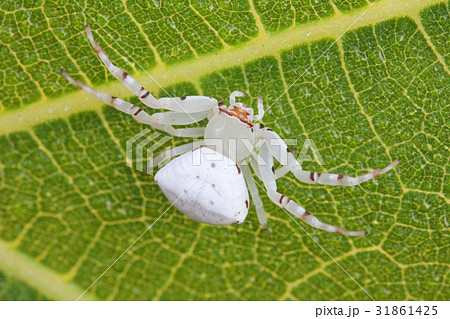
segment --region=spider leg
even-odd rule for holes
[[[205,144],[204,140],[199,140],[201,141],[197,141],[181,145],[164,151],[154,158],[151,162],[151,167],[155,167],[157,166],[164,161],[171,159],[176,156],[180,155],[195,149]]]
[[[258,114],[253,116],[251,120],[253,121],[257,121],[261,120],[264,116],[265,113],[263,103],[263,98],[260,96],[257,97],[257,102]]]
[[[252,198],[254,204],[256,209],[258,219],[260,223],[264,230],[267,230],[267,219],[266,214],[264,210],[263,203],[259,195],[259,193],[251,172],[249,167],[248,166],[248,165],[243,164],[239,166],[241,168]]]
[[[137,96],[142,103],[151,108],[160,109],[165,109],[185,113],[194,113],[203,111],[207,111],[218,106],[218,101],[210,97],[200,96],[194,96],[171,98],[165,98],[157,99],[147,90],[132,77],[132,76],[122,69],[114,65],[103,49],[94,40],[90,26],[86,24],[86,30],[88,39],[102,61],[113,76],[135,95]]]
[[[254,156],[250,156],[249,159],[250,159],[250,163],[254,172],[258,178],[262,180],[259,170],[259,168],[256,160]]]
[[[396,160],[386,167],[382,169],[377,169],[372,172],[362,175],[354,177],[344,175],[340,174],[336,174],[320,173],[312,171],[304,171],[296,167],[292,168],[291,170],[296,178],[306,183],[311,184],[317,184],[337,186],[354,186],[379,176],[387,172],[397,166],[400,160]]]
[[[285,209],[294,215],[313,227],[327,231],[332,232],[353,236],[363,236],[367,234],[367,232],[361,231],[349,231],[342,228],[327,224],[322,222],[308,211],[283,194],[277,192],[277,188],[275,174],[272,168],[273,159],[269,151],[269,147],[264,145],[260,149],[259,154],[265,163],[259,163],[259,171],[263,182],[267,191],[268,196],[271,201],[280,207]]]
[[[273,157],[281,164],[288,167],[291,170],[293,166],[301,169],[301,165],[296,159],[284,141],[279,135],[269,128],[260,125],[256,132],[257,138],[265,139],[265,144],[268,148]],[[280,177],[287,173],[288,171],[286,168],[282,167],[279,172]]]
[[[130,115],[139,122],[149,125],[154,128],[164,131],[172,135],[182,137],[199,137],[204,135],[205,128],[201,127],[180,129],[176,129],[169,124],[173,124],[173,119],[169,118],[171,114],[174,117],[174,111],[168,116],[162,118],[158,113],[156,114],[150,115],[137,106],[121,99],[106,93],[97,91],[83,83],[75,80],[63,70],[61,70],[62,75],[71,83],[87,93],[92,95],[103,102],[125,113]],[[176,116],[174,120],[178,120]],[[187,119],[183,119],[184,123]],[[186,114],[180,114],[186,116]]]
[[[282,177],[288,173],[290,172],[290,170],[288,166],[283,166],[281,167],[275,171],[275,178],[278,179]]]
[[[174,125],[186,125],[196,123],[202,120],[208,116],[208,112],[200,112],[187,114],[178,112],[168,111],[166,112],[156,113],[151,116],[158,121],[162,123]]]
[[[269,141],[268,146],[273,156],[279,161],[283,158],[287,158],[287,165],[277,170],[275,174],[276,179],[280,178],[290,170],[296,178],[303,182],[310,184],[317,184],[337,186],[354,186],[379,176],[387,172],[397,166],[400,160],[396,160],[386,167],[382,169],[377,169],[370,173],[355,177],[346,176],[341,174],[335,174],[321,173],[310,171],[304,171],[299,163],[291,153],[286,145],[278,134],[266,128],[261,129],[262,137]],[[270,142],[273,141],[277,141],[276,146],[280,145],[281,146],[280,150]]]
[[[228,107],[232,108],[236,103],[236,97],[244,97],[246,96],[245,93],[244,93],[240,91],[233,91],[230,95],[230,106]]]

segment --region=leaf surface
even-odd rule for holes
[[[107,300],[338,300],[447,300],[449,295],[449,147],[449,3],[445,1],[365,1],[361,0],[329,1],[143,1],[129,0],[109,2],[43,1],[3,2],[0,6],[0,85],[2,96],[0,115],[0,299],[11,300],[75,299],[95,282],[83,298]],[[369,230],[368,237],[352,238],[320,231],[292,219],[262,192],[270,229],[269,238],[260,227],[252,204],[245,224],[218,228],[193,222],[172,207],[151,177],[125,166],[125,141],[146,127],[71,86],[57,71],[61,68],[95,88],[138,102],[109,74],[89,44],[84,32],[84,22],[91,24],[96,37],[115,63],[126,69],[157,96],[208,95],[227,103],[231,92],[238,89],[249,94],[242,101],[255,107],[257,95],[263,96],[267,112],[262,122],[287,139],[296,139],[298,151],[306,139],[313,139],[326,165],[306,160],[303,167],[307,170],[355,175],[386,166],[398,157],[402,162],[395,170],[354,188],[302,184],[290,174],[278,181],[279,189],[325,222],[357,230]],[[166,213],[115,263],[116,259],[167,209]],[[174,138],[163,147],[179,146],[187,140]],[[112,267],[97,281],[112,263]]]

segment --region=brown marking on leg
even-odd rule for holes
[[[249,206],[248,200],[246,200],[245,203],[247,210]]]
[[[293,152],[288,148],[285,150],[289,153]]]
[[[290,200],[287,196],[283,195],[282,194],[279,201],[281,205],[285,205],[283,204],[284,198],[286,198],[286,202],[285,206],[286,205],[290,202]]]
[[[344,175],[338,174],[337,180],[342,180],[344,177]]]
[[[377,177],[381,175],[381,170],[380,169],[376,169],[373,173],[374,177]]]
[[[310,175],[310,179],[313,181],[315,181],[314,176],[314,172],[311,172]]]
[[[271,167],[273,174],[275,174],[275,167],[273,165],[272,168]]]
[[[185,100],[186,98],[186,96],[182,96],[181,95],[180,100]]]
[[[241,170],[237,163],[236,162],[237,171],[238,169],[238,174],[241,174]]]
[[[151,92],[147,91],[140,97],[143,99],[147,97],[150,93]]]
[[[219,102],[218,105],[219,107],[224,105],[224,103],[223,102]]]
[[[138,115],[142,110],[140,107],[133,115],[134,116]]]
[[[340,227],[336,227],[336,228],[335,232],[339,234],[343,234],[345,231],[345,229]]]
[[[264,125],[260,123],[259,126],[260,130],[261,129],[265,127]]]
[[[305,210],[305,212],[303,214],[300,218],[303,220],[308,216],[312,215],[311,214],[309,211]]]
[[[125,79],[130,75],[128,73],[124,71],[122,75],[123,77],[123,79]]]

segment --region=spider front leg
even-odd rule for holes
[[[253,116],[252,121],[259,121],[263,118],[265,113],[263,103],[263,98],[260,96],[258,96],[257,99],[257,104],[258,114]]]
[[[304,171],[300,164],[290,152],[287,146],[278,134],[266,128],[263,128],[261,136],[267,140],[268,140],[269,148],[273,156],[278,160],[284,157],[288,159],[287,165],[279,169],[275,173],[276,179],[280,178],[290,170],[296,178],[303,182],[310,184],[317,184],[337,186],[354,186],[379,176],[389,171],[398,165],[399,160],[396,160],[386,167],[382,169],[377,169],[370,173],[355,177],[348,176],[340,174],[335,174],[321,173],[310,171]],[[276,144],[272,142],[276,140]]]
[[[205,111],[218,107],[218,101],[211,97],[199,96],[186,96],[174,98],[163,98],[157,99],[128,73],[124,70],[114,65],[105,52],[94,40],[90,26],[86,23],[86,30],[88,39],[102,61],[113,76],[135,95],[137,96],[142,103],[151,108],[160,109],[165,109],[185,113],[193,113]]]
[[[363,236],[367,234],[367,232],[361,231],[349,231],[342,228],[327,224],[322,222],[308,211],[283,194],[277,192],[277,187],[275,175],[273,168],[273,158],[269,151],[269,147],[265,142],[259,151],[260,161],[256,161],[260,177],[262,180],[267,191],[269,199],[278,206],[285,209],[294,215],[313,227],[327,231],[353,236]],[[254,160],[251,165],[255,165]]]
[[[172,135],[182,137],[199,137],[204,135],[205,128],[201,127],[180,129],[176,129],[170,125],[173,124],[189,124],[194,123],[195,119],[190,119],[188,114],[172,112],[157,113],[152,115],[150,115],[137,106],[106,93],[97,91],[81,82],[75,80],[63,70],[61,70],[61,74],[72,84],[78,87],[87,93],[92,95],[103,102],[125,113],[130,115],[139,122],[149,125],[154,128],[164,131]],[[200,120],[206,116],[208,112],[205,112],[194,115]]]

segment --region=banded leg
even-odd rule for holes
[[[139,122],[149,125],[154,128],[164,131],[174,136],[187,137],[199,137],[204,135],[205,128],[201,127],[180,129],[176,129],[170,125],[173,121],[170,116],[162,117],[157,114],[150,115],[137,106],[106,93],[97,91],[81,82],[75,80],[63,70],[61,70],[62,75],[72,84],[78,87],[87,93],[90,94],[103,102],[125,113],[130,115]],[[181,120],[178,116],[174,120]],[[172,116],[176,113],[170,112]],[[180,114],[186,116],[188,114]]]
[[[243,164],[239,166],[241,168],[252,198],[253,203],[254,203],[257,214],[258,219],[260,223],[264,230],[267,230],[267,219],[266,214],[264,210],[263,203],[259,195],[258,189],[253,178],[252,174],[248,165]]]
[[[276,180],[290,171],[294,174],[297,179],[309,184],[319,184],[337,186],[354,186],[379,176],[387,172],[397,166],[400,160],[396,160],[385,168],[381,169],[377,169],[370,173],[361,176],[353,177],[337,174],[320,173],[302,170],[301,166],[290,151],[279,135],[272,131],[266,128],[262,129],[262,136],[267,139],[269,148],[273,156],[279,161],[283,158],[287,158],[287,165],[277,170],[275,173]],[[279,152],[274,145],[281,145],[281,149]],[[272,141],[278,141],[275,143]]]
[[[306,183],[311,184],[317,184],[337,186],[354,186],[369,180],[377,177],[389,171],[398,165],[399,161],[400,160],[396,160],[386,167],[382,169],[377,169],[372,172],[362,175],[355,177],[346,176],[341,174],[333,174],[321,173],[310,171],[304,171],[295,167],[291,169],[291,170],[296,178]]]
[[[215,99],[209,97],[199,96],[195,96],[171,98],[165,98],[157,99],[147,90],[132,77],[132,76],[122,69],[114,65],[102,48],[94,40],[90,26],[86,24],[86,30],[88,39],[102,61],[113,76],[135,95],[137,96],[142,103],[151,108],[160,109],[165,109],[185,113],[193,113],[207,111],[212,108],[217,107],[218,103]]]
[[[266,188],[270,200],[278,206],[285,209],[294,215],[313,227],[327,231],[353,236],[363,236],[367,234],[367,232],[361,231],[349,231],[342,228],[327,224],[322,222],[308,211],[283,194],[277,192],[277,188],[275,178],[275,174],[268,165],[260,165],[259,168],[262,180]],[[260,155],[264,157],[271,155],[264,152]],[[267,163],[271,161],[267,158],[263,158]]]

